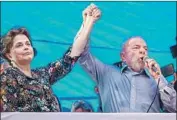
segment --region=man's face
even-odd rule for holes
[[[121,52],[121,57],[124,62],[126,62],[126,63],[132,70],[136,72],[140,72],[144,67],[144,64],[143,59],[146,55],[147,57],[147,46],[145,42],[142,38],[138,37],[133,38],[129,39],[125,45],[122,54]]]

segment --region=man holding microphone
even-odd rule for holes
[[[163,110],[170,112],[176,112],[176,93],[173,86],[169,85],[166,80],[161,73],[160,68],[156,61],[148,57],[148,51],[146,42],[142,38],[138,36],[130,38],[127,41],[123,46],[120,55],[123,62],[123,67],[119,68],[114,66],[104,64],[90,53],[88,46],[89,42],[89,37],[91,30],[92,26],[96,20],[100,19],[101,12],[96,5],[92,4],[86,8],[83,12],[83,17],[84,21],[82,27],[78,33],[75,38],[75,42],[80,41],[80,46],[77,46],[77,50],[83,52],[79,60],[80,64],[89,75],[94,79],[97,84],[102,102],[102,106],[103,112],[159,112]],[[81,47],[86,46],[84,45],[87,44],[86,48]]]

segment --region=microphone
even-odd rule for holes
[[[160,75],[160,73],[157,68],[156,68],[154,64],[151,66],[152,72],[153,70],[156,74]],[[151,59],[147,56],[146,55],[143,59],[144,64],[148,59]]]

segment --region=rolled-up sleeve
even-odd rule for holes
[[[160,80],[159,87],[160,97],[163,104],[163,108],[165,111],[172,112],[176,112],[176,92],[173,87],[173,86],[167,83],[166,79],[162,76],[161,75]]]

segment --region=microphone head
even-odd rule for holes
[[[144,56],[146,57],[143,57],[143,60],[144,62],[148,59],[150,58],[148,56]]]

